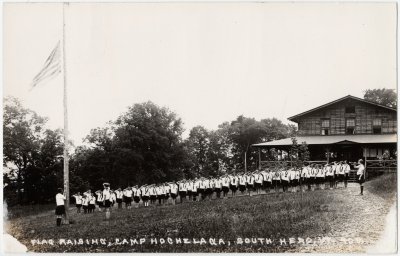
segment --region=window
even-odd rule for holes
[[[329,128],[330,126],[330,120],[328,119],[322,119],[322,123],[321,124],[322,128]]]
[[[355,113],[355,106],[349,106],[345,108],[345,113]]]
[[[355,119],[353,118],[349,118],[347,119],[346,120],[346,134],[354,134],[355,132]]]
[[[381,119],[376,118],[374,119],[373,120],[373,125],[374,127],[379,126],[381,126]]]
[[[329,119],[321,119],[321,135],[329,135],[330,121]]]
[[[381,134],[382,132],[382,128],[381,119],[377,118],[373,119],[373,134]]]

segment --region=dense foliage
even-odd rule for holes
[[[397,94],[395,90],[393,89],[389,89],[383,88],[381,89],[369,89],[364,92],[364,99],[386,106],[394,108],[397,108]]]
[[[252,118],[241,116],[230,122],[224,122],[215,130],[208,130],[200,125],[192,128],[187,139],[182,139],[183,128],[182,121],[175,113],[164,107],[160,107],[151,102],[131,105],[127,111],[103,127],[92,129],[85,139],[83,145],[77,147],[71,152],[70,167],[70,189],[71,193],[88,189],[99,189],[104,181],[110,182],[115,187],[119,186],[124,187],[135,184],[149,184],[201,176],[216,176],[224,173],[256,169],[258,156],[251,144],[289,137],[295,130],[294,126],[284,124],[277,118],[257,120]],[[3,175],[6,184],[5,195],[9,204],[46,202],[52,200],[57,188],[62,186],[62,159],[63,142],[61,131],[46,129],[47,119],[39,116],[34,112],[23,107],[19,101],[14,98],[7,98],[5,102],[3,127],[4,133],[4,165],[6,170]]]

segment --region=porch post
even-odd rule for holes
[[[259,146],[258,149],[258,156],[259,160],[258,158],[259,165],[259,169],[261,169],[261,151]]]
[[[366,181],[367,178],[367,147],[364,147],[363,149],[364,159],[365,164],[364,175]]]
[[[325,149],[327,157],[327,163],[329,163],[330,157],[330,149],[331,148],[327,147]]]

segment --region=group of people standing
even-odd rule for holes
[[[216,199],[221,198],[227,198],[230,191],[231,197],[235,197],[238,191],[243,195],[249,195],[260,194],[262,190],[268,193],[281,191],[286,192],[290,190],[292,192],[320,189],[333,189],[341,185],[341,187],[346,188],[351,168],[347,161],[329,163],[327,164],[307,164],[301,168],[293,168],[283,165],[247,173],[226,174],[219,177],[187,179],[159,184],[155,184],[138,186],[129,186],[124,189],[119,188],[111,191],[109,182],[103,184],[103,191],[99,190],[93,193],[89,190],[82,194],[78,193],[74,195],[77,212],[80,213],[82,207],[85,214],[94,212],[96,208],[100,211],[105,210],[107,220],[110,215],[110,207],[116,206],[120,209],[124,203],[126,208],[130,209],[133,203],[137,209],[142,201],[144,208],[153,205],[176,204],[178,198],[180,203],[187,201],[211,200],[215,196]],[[358,163],[352,163],[357,170],[357,178],[360,185],[361,195],[363,194],[364,170],[363,160],[359,160]],[[60,198],[63,195],[59,193],[56,197]]]

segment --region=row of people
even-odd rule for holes
[[[290,185],[296,192],[299,187],[317,188],[321,188],[321,184],[329,182],[329,186],[324,186],[331,189],[337,186],[337,182],[343,182],[345,188],[347,185],[347,179],[350,172],[350,167],[346,161],[339,163],[335,162],[331,164],[322,165],[316,164],[307,165],[301,169],[292,168],[287,170],[281,168],[269,169],[261,171],[257,170],[251,173],[242,173],[235,175],[224,175],[220,177],[211,179],[201,178],[193,180],[184,180],[177,182],[173,182],[156,185],[148,185],[129,187],[123,190],[119,188],[113,192],[110,188],[110,183],[103,183],[104,190],[93,193],[89,190],[82,195],[78,194],[74,195],[79,213],[82,205],[85,213],[90,213],[94,211],[97,204],[100,211],[104,207],[107,221],[110,217],[110,207],[116,203],[121,209],[123,200],[127,207],[131,207],[132,197],[138,207],[140,200],[142,200],[145,206],[149,206],[149,199],[153,204],[158,199],[160,205],[171,196],[174,205],[178,194],[182,202],[186,199],[188,194],[190,200],[195,200],[199,194],[203,200],[207,197],[211,199],[211,195],[215,192],[217,197],[221,197],[221,191],[226,198],[228,192],[232,190],[232,196],[235,196],[237,189],[243,193],[247,190],[251,196],[251,191],[255,191],[259,192],[262,187],[267,190],[276,189],[282,186],[283,192]],[[65,211],[64,202],[66,199],[61,187],[56,197],[56,208],[55,213],[57,217],[57,226],[61,225],[62,216],[65,216]],[[357,170],[357,180],[360,185],[361,192],[360,195],[363,195],[363,184],[365,176],[365,169],[362,158],[356,163],[352,163]]]
[[[347,181],[351,167],[346,161],[343,162],[334,162],[326,165],[316,164],[307,165],[300,169],[293,168],[287,169],[281,167],[248,173],[229,174],[214,178],[202,178],[157,184],[128,187],[124,189],[109,190],[109,198],[100,191],[93,193],[89,190],[82,195],[78,194],[74,195],[78,212],[80,212],[83,206],[84,213],[93,212],[97,204],[99,210],[103,209],[105,200],[109,200],[111,205],[117,204],[118,208],[122,208],[122,202],[129,210],[132,206],[133,201],[137,208],[141,200],[145,207],[155,203],[164,204],[170,197],[173,205],[179,196],[180,202],[188,199],[192,201],[211,199],[214,194],[219,198],[226,198],[231,191],[232,198],[236,196],[237,191],[251,195],[253,191],[259,194],[263,189],[267,192],[276,191],[282,189],[284,193],[290,189],[294,192],[300,189],[304,190],[321,189],[325,183],[325,188],[333,189],[337,187],[339,182],[343,184],[343,187],[347,187]]]

